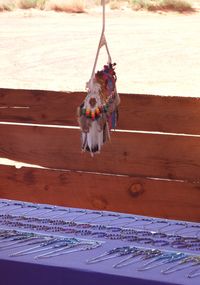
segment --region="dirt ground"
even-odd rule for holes
[[[86,81],[90,78],[101,30],[102,19],[101,12],[93,10],[83,14],[72,14],[49,12],[43,12],[34,10],[20,11],[0,13],[0,88],[18,88],[60,90],[67,91],[84,90]],[[118,91],[125,93],[136,93],[181,96],[189,96],[198,97],[200,88],[200,13],[182,15],[175,13],[158,13],[136,12],[127,10],[123,11],[106,11],[106,35],[112,58],[117,64],[116,70],[118,77]],[[97,70],[101,68],[108,60],[104,48],[102,50]]]

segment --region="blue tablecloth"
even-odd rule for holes
[[[200,249],[198,241],[200,234],[200,225],[196,223],[192,223],[180,221],[158,219],[149,217],[136,216],[128,214],[121,214],[113,212],[101,212],[89,210],[66,208],[40,204],[36,209],[34,204],[0,199],[0,229],[13,229],[21,231],[41,233],[47,235],[53,235],[65,237],[74,237],[84,239],[96,240],[102,243],[98,248],[85,251],[79,251],[55,257],[42,259],[35,259],[33,254],[28,255],[11,257],[11,254],[22,249],[20,248],[2,248],[3,243],[0,239],[0,284],[3,285],[30,285],[34,284],[43,285],[64,285],[68,284],[73,285],[120,285],[125,284],[148,285],[169,284],[200,285],[200,275],[194,278],[188,278],[187,274],[197,267],[192,267],[166,275],[160,272],[163,270],[172,264],[167,264],[144,271],[139,271],[138,268],[141,267],[144,261],[139,261],[121,268],[114,268],[113,265],[120,261],[121,256],[101,262],[89,264],[86,261],[110,250],[117,247],[128,246],[134,246],[143,248],[158,249],[168,252],[182,252],[197,256],[200,256]],[[169,235],[169,240],[173,236],[182,236],[190,238],[196,237],[198,246],[190,247],[176,248],[171,241],[163,247],[162,240],[162,233]],[[131,241],[125,239],[120,239],[118,234],[120,229],[126,229],[125,233],[128,235],[128,229],[137,231],[140,234],[140,240]],[[31,222],[19,217],[35,217],[43,220],[41,227],[33,227]],[[49,220],[68,221],[72,221],[70,226],[60,226],[53,224],[49,224]],[[98,229],[93,228],[92,235],[90,229],[86,228],[87,224],[99,225],[106,226]],[[148,241],[148,236],[147,232],[149,232],[149,238],[151,242],[151,233],[159,233],[154,244]],[[108,232],[106,236],[98,235],[99,232]],[[62,231],[62,227],[66,229],[66,232]],[[73,229],[71,234],[69,229]],[[26,228],[22,225],[27,224]],[[113,236],[109,233],[110,229]],[[36,224],[41,224],[36,221]]]

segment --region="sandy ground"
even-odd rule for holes
[[[86,81],[90,78],[101,30],[102,18],[100,11],[91,10],[84,14],[72,14],[49,12],[43,12],[34,10],[24,11],[20,11],[0,13],[0,87],[57,90],[69,91],[74,90],[84,90]],[[199,96],[200,84],[200,13],[182,15],[175,13],[153,13],[125,11],[106,11],[106,35],[113,61],[117,62],[118,92],[124,92],[180,96]],[[103,47],[97,68],[98,70],[107,62],[107,56]]]

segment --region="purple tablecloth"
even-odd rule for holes
[[[125,267],[116,269],[112,267],[119,259],[112,259],[97,263],[91,264],[87,264],[86,260],[90,259],[99,255],[111,249],[121,246],[133,245],[141,247],[155,248],[155,246],[133,242],[129,242],[117,239],[113,240],[109,238],[101,238],[93,236],[82,236],[77,234],[75,237],[102,241],[102,245],[96,249],[85,251],[79,251],[72,253],[55,257],[43,259],[34,259],[34,255],[28,255],[16,257],[12,257],[9,255],[20,250],[11,248],[6,250],[0,250],[0,284],[3,285],[31,285],[36,284],[47,285],[64,285],[68,284],[73,285],[123,285],[121,284],[152,285],[167,284],[196,285],[200,285],[200,276],[193,278],[188,278],[187,275],[193,268],[178,271],[171,274],[165,275],[161,273],[161,269],[169,267],[169,264],[145,271],[139,271],[137,270],[141,262],[137,262]],[[140,216],[136,216],[124,214],[120,214],[120,219],[112,216],[113,212],[102,212],[102,217],[91,211],[87,210],[87,214],[76,212],[66,213],[64,212],[62,207],[57,207],[56,211],[52,210],[44,209],[44,205],[39,205],[39,209],[28,212],[26,215],[30,217],[38,217],[65,220],[67,219],[81,223],[87,222],[118,227],[121,225],[135,229],[140,231],[144,230],[146,231],[161,232],[161,228],[170,235],[175,233],[181,235],[191,237],[198,235],[199,224],[193,223],[187,223],[183,226],[179,225],[179,221],[164,220],[152,218],[153,223],[149,223],[142,221],[130,223],[130,216],[137,217],[140,221]],[[30,204],[26,203],[21,207],[14,204],[20,201],[0,200],[0,214],[11,214],[15,216],[19,216],[23,214]],[[168,251],[179,251],[194,255],[200,255],[199,249],[193,250],[187,248],[177,249],[172,248],[170,244],[166,246],[157,246],[157,248]],[[6,225],[2,223],[0,229],[12,229],[21,230],[20,227],[16,227],[12,225]],[[38,233],[52,234],[41,229]],[[9,206],[2,207],[4,202],[8,202]],[[62,236],[74,236],[74,234],[62,234]],[[27,228],[26,231],[34,231],[36,230]],[[55,235],[60,235],[60,232],[54,232]]]

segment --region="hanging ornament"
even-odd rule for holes
[[[105,0],[102,1],[103,9],[103,24],[102,31],[96,56],[91,77],[87,85],[87,95],[83,103],[78,108],[78,121],[80,126],[81,132],[81,147],[83,151],[89,151],[92,155],[95,153],[99,153],[103,144],[109,140],[110,140],[110,128],[115,129],[117,124],[118,116],[118,106],[120,102],[120,99],[116,89],[116,81],[117,79],[115,71],[115,63],[111,64],[111,58],[104,33],[105,29]],[[104,65],[103,69],[95,73],[96,66],[99,54],[100,48],[105,45],[108,56],[108,64]]]
[[[81,130],[81,142],[83,151],[88,151],[92,154],[96,152],[100,152],[101,148],[104,143],[110,139],[110,128],[115,129],[116,127],[118,116],[118,105],[120,101],[119,96],[116,90],[116,75],[114,69],[115,64],[109,64],[104,66],[104,68],[96,73],[87,95],[84,101],[78,109],[78,119]]]

